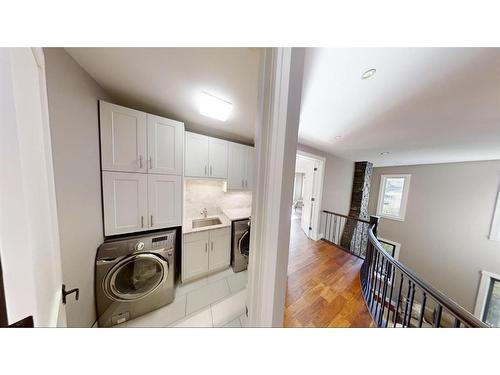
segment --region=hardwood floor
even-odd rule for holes
[[[307,238],[300,228],[300,220],[292,220],[286,301],[284,323],[284,327],[370,327],[374,326],[361,294],[359,278],[359,271],[363,261],[324,241],[313,241]]]

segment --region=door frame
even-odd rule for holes
[[[318,155],[303,151],[297,149],[297,156],[313,160],[313,161],[318,162],[318,167],[317,174],[314,175],[313,186],[313,190],[312,194],[315,199],[312,210],[312,221],[311,225],[313,229],[310,232],[311,238],[316,241],[321,239],[322,235],[320,232],[321,215],[322,199],[324,179],[325,170],[326,158]]]
[[[248,314],[248,326],[253,327],[282,327],[286,292],[292,203],[301,98],[305,48],[265,48],[261,56],[257,120],[255,137],[256,155],[254,168],[255,184],[252,206],[250,249],[248,272],[249,277],[247,298]]]

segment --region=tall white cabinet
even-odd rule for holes
[[[100,102],[101,166],[102,170],[104,222],[106,236],[182,225],[182,185],[184,149],[184,123],[164,118],[102,101]]]
[[[249,146],[231,142],[228,142],[228,165],[227,188],[233,190],[252,190],[254,183],[253,170],[254,172],[254,148]]]

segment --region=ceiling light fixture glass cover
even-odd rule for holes
[[[365,80],[370,78],[374,76],[376,72],[376,69],[369,69],[362,74],[361,78]]]
[[[382,156],[390,154],[390,152],[381,152],[380,155],[382,155]]]
[[[206,92],[202,92],[201,96],[200,107],[200,114],[212,118],[222,121],[226,121],[232,109],[232,103],[230,103]]]

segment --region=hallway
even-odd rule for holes
[[[373,327],[371,317],[366,307],[360,290],[359,271],[363,261],[324,241],[313,241],[306,237],[300,228],[300,220],[293,219],[291,228],[287,291],[285,307],[284,327]]]

